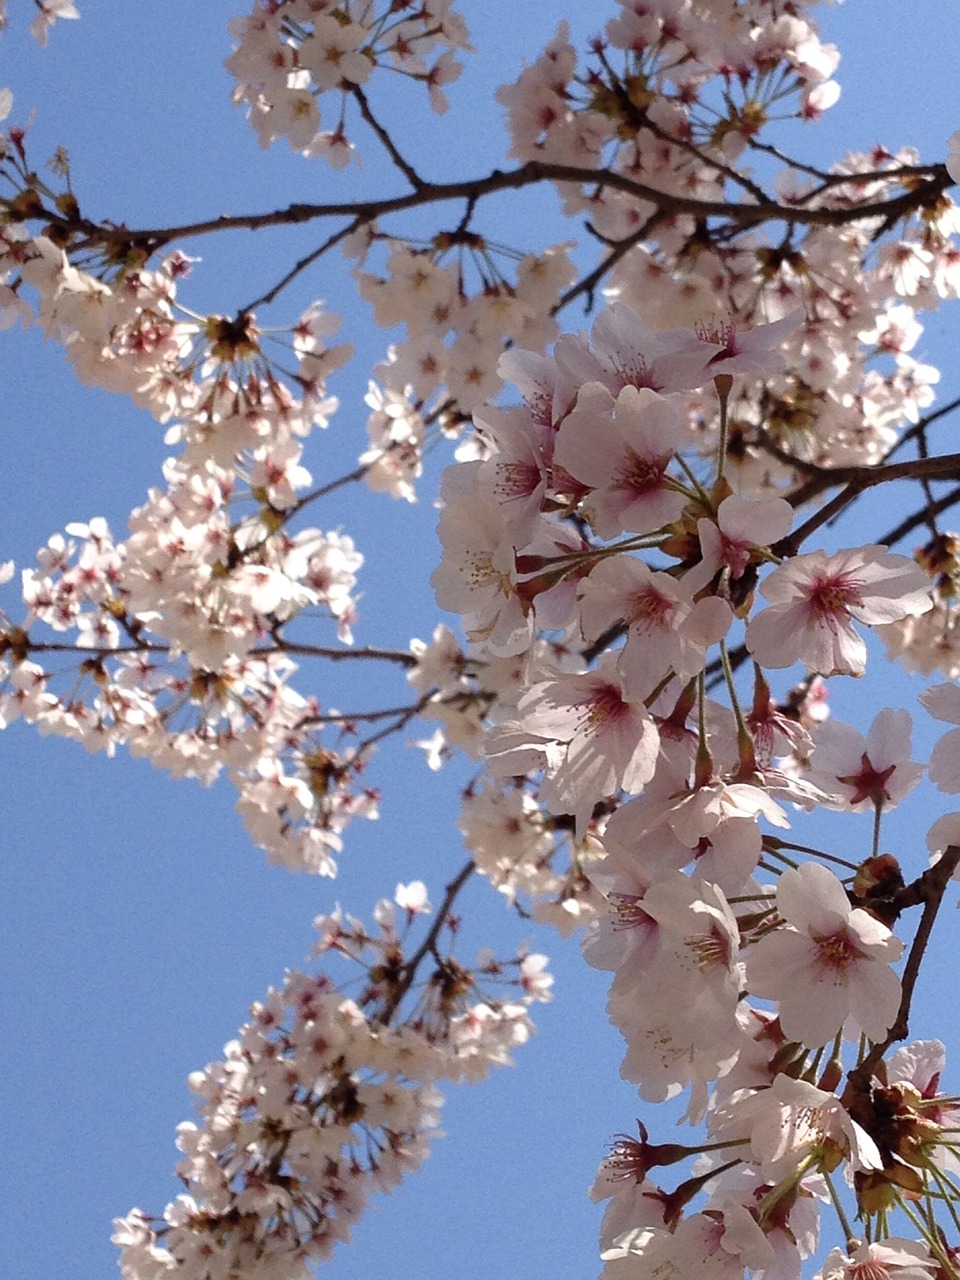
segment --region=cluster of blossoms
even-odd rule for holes
[[[237,82],[233,102],[247,104],[249,120],[264,148],[285,137],[291,147],[309,157],[323,157],[336,169],[349,163],[354,147],[346,132],[346,110],[349,99],[363,89],[376,68],[385,67],[427,85],[431,107],[440,114],[448,109],[443,87],[459,78],[462,69],[455,52],[470,49],[467,26],[448,0],[396,0],[257,0],[252,13],[229,24],[237,46],[225,65]],[[333,128],[323,128],[317,98],[331,92],[341,95]]]
[[[375,366],[367,402],[373,411],[366,422],[370,446],[360,457],[371,489],[414,502],[429,424],[437,421],[446,437],[457,437],[471,413],[502,388],[496,361],[505,346],[518,345],[543,352],[560,332],[553,317],[564,291],[577,277],[565,245],[521,255],[511,280],[479,234],[440,233],[425,250],[381,234],[371,225],[348,246],[350,255],[359,259],[354,275],[359,295],[371,304],[377,324],[388,329],[402,324],[406,334],[390,346],[387,357]],[[380,275],[370,270],[370,255],[385,242],[389,249]],[[471,290],[471,273],[479,285]]]
[[[23,570],[23,595],[29,610],[21,625],[0,617],[0,725],[22,718],[92,750],[112,754],[119,745],[177,776],[210,784],[225,769],[238,789],[238,808],[254,841],[287,869],[334,875],[342,831],[354,817],[376,818],[378,794],[362,782],[368,755],[354,726],[297,693],[289,682],[297,666],[270,637],[299,604],[324,604],[343,629],[359,557],[346,537],[312,530],[291,540],[272,539],[281,556],[273,566],[253,558],[230,566],[227,516],[219,533],[211,518],[223,501],[218,487],[212,482],[202,491],[193,483],[155,500],[135,515],[133,536],[115,545],[103,519],[68,526],[66,540],[57,534],[39,554],[39,568]],[[47,656],[75,646],[88,652],[72,681]],[[38,639],[38,623],[57,633],[76,631],[72,644]]]
[[[409,932],[413,920],[432,911],[423,884],[398,885],[394,900],[377,904],[373,930],[339,912],[317,918],[317,956],[344,958],[363,972],[363,990],[356,999],[347,998],[327,974],[289,971],[282,988],[270,991],[219,1061],[190,1076],[201,1122],[180,1124],[178,1144],[183,1156],[176,1169],[186,1188],[157,1220],[136,1209],[115,1224],[123,1280],[157,1280],[171,1274],[182,1280],[309,1280],[309,1263],[326,1259],[337,1242],[347,1240],[371,1193],[392,1190],[404,1175],[420,1165],[437,1130],[442,1097],[436,1082],[482,1079],[493,1065],[506,1065],[532,1032],[527,1006],[548,999],[551,981],[542,956],[524,953],[503,962],[485,953],[471,970],[435,949],[442,927],[455,931],[450,920],[440,919],[431,934],[433,970],[418,974],[427,946],[415,950]],[[500,985],[511,989],[506,1000],[484,994]]]
[[[361,470],[372,489],[413,501],[431,428],[452,437],[475,425],[442,481],[437,602],[464,621],[466,648],[443,625],[407,653],[370,652],[406,668],[414,702],[387,712],[350,714],[293,689],[299,654],[341,658],[353,639],[361,555],[346,533],[299,527],[302,511],[341,482],[314,488],[304,449],[337,408],[326,381],[350,351],[328,343],[338,323],[316,303],[285,331],[267,332],[252,311],[198,317],[177,298],[192,261],[162,238],[84,220],[60,156],[55,189],[28,164],[22,127],[0,135],[0,169],[13,194],[0,200],[0,326],[35,322],[64,348],[80,380],[124,395],[162,424],[176,453],[119,540],[101,517],[66,526],[21,574],[24,616],[0,615],[0,727],[19,717],[107,754],[122,746],[183,778],[231,777],[250,836],[283,866],[333,876],[346,824],[378,815],[378,792],[363,779],[375,743],[419,715],[438,727],[420,746],[434,768],[459,750],[478,763],[458,823],[473,864],[519,912],[583,935],[586,962],[612,974],[608,1012],[627,1045],[622,1070],[648,1103],[687,1095],[686,1118],[704,1129],[702,1142],[651,1145],[646,1130],[618,1140],[597,1181],[606,1280],[682,1274],[793,1280],[818,1247],[821,1202],[835,1205],[847,1238],[822,1275],[955,1276],[958,1245],[935,1221],[935,1201],[954,1197],[956,1101],[940,1091],[943,1046],[906,1038],[912,978],[898,976],[904,912],[939,895],[960,856],[960,813],[942,815],[926,834],[933,868],[906,885],[899,860],[881,850],[881,818],[926,775],[945,794],[960,793],[960,697],[953,682],[927,689],[922,706],[949,727],[925,765],[910,759],[910,714],[883,710],[866,733],[826,717],[826,678],[865,673],[869,627],[908,668],[958,678],[958,536],[936,533],[915,561],[876,544],[800,552],[822,513],[795,519],[834,484],[833,469],[874,467],[910,436],[921,440],[938,372],[911,356],[922,331],[917,315],[960,292],[959,223],[944,177],[960,174],[957,139],[946,171],[881,147],[823,171],[807,165],[775,174],[761,133],[776,116],[812,121],[837,98],[837,57],[799,0],[621,0],[582,70],[566,27],[498,98],[529,180],[555,182],[568,216],[586,218],[606,257],[579,284],[570,245],[517,253],[511,275],[474,219],[499,174],[469,190],[458,226],[411,244],[361,204],[336,234],[378,326],[405,330],[375,370]],[[471,970],[437,950],[449,903],[416,949],[408,929],[430,907],[420,884],[377,906],[374,931],[337,911],[318,920],[320,954],[361,965],[362,994],[349,999],[330,977],[289,973],[217,1062],[193,1077],[201,1123],[180,1127],[182,1195],[156,1220],[135,1209],[116,1229],[126,1280],[299,1280],[344,1237],[373,1189],[389,1189],[422,1159],[439,1110],[438,1080],[480,1079],[530,1035],[529,1004],[549,997],[543,956],[481,957]],[[425,186],[376,118],[364,91],[379,66],[423,82],[438,113],[468,32],[447,0],[264,0],[232,26],[231,72],[258,138],[346,165],[348,108],[359,114],[415,191]],[[873,841],[851,860],[812,852],[788,838],[793,809],[871,814]],[[587,332],[559,334],[556,312],[603,281],[610,302]],[[924,1200],[923,1241],[894,1237],[894,1215]],[[77,13],[67,0],[43,0],[33,34]],[[832,1175],[841,1170],[865,1228],[854,1238]],[[306,617],[335,629],[329,649],[297,639]],[[659,1166],[690,1164],[671,1191],[649,1177]],[[778,701],[767,673],[806,668]],[[518,387],[521,404],[493,403],[505,381]],[[338,107],[322,121],[317,98],[332,91]],[[63,673],[62,652],[80,652],[79,669]]]
[[[813,119],[836,98],[837,50],[820,42],[808,5],[763,0],[739,5],[699,3],[695,0],[651,0],[641,5],[622,3],[583,70],[564,26],[537,61],[501,91],[516,156],[598,171],[592,183],[556,179],[570,216],[582,214],[613,249],[608,292],[636,308],[656,329],[699,324],[715,312],[717,297],[733,323],[747,328],[803,309],[804,322],[782,346],[788,363],[777,377],[739,387],[731,405],[730,459],[751,489],[788,482],[791,458],[825,467],[874,463],[888,451],[901,429],[931,403],[939,372],[910,355],[922,331],[916,313],[957,296],[960,276],[956,209],[936,180],[921,208],[898,223],[898,235],[878,249],[875,234],[888,226],[877,213],[832,224],[831,213],[875,206],[928,176],[912,150],[848,156],[830,171],[784,169],[765,182],[772,166],[754,145],[771,118]],[[794,209],[765,236],[753,217],[737,218],[747,206]],[[756,160],[761,178],[735,163]]]
[[[883,1060],[904,999],[896,970],[904,945],[892,930],[909,902],[897,859],[879,850],[880,818],[919,782],[925,767],[910,759],[911,720],[907,711],[881,711],[868,734],[824,717],[822,677],[864,674],[867,652],[862,627],[919,620],[933,609],[930,578],[922,566],[879,545],[798,554],[789,539],[794,510],[785,499],[734,493],[725,475],[727,411],[739,381],[783,373],[776,346],[802,323],[796,315],[747,332],[654,331],[621,302],[601,313],[590,334],[558,339],[552,357],[511,351],[499,366],[523,395],[517,407],[484,406],[475,416],[483,457],[447,469],[439,529],[444,555],[433,580],[439,604],[464,616],[470,660],[449,661],[449,689],[469,670],[510,662],[519,673],[512,698],[499,682],[479,748],[491,773],[505,782],[498,801],[517,864],[537,868],[558,822],[580,845],[586,960],[613,973],[608,1012],[627,1043],[622,1072],[650,1103],[688,1093],[687,1120],[706,1125],[703,1143],[658,1145],[624,1138],[602,1168],[595,1195],[613,1197],[603,1227],[604,1274],[613,1280],[706,1266],[711,1275],[795,1275],[818,1246],[819,1205],[841,1165],[864,1217],[877,1220],[881,1248],[896,1249],[884,1225],[905,1191],[932,1192],[952,1159],[952,1102],[937,1091],[943,1046],[914,1045]],[[847,864],[852,889],[820,861],[795,862],[785,805],[874,814],[870,854]],[[712,465],[699,458],[697,387],[714,383],[720,427]],[[934,749],[929,776],[943,791],[959,790],[953,729]],[[801,663],[809,674],[782,706],[773,701],[765,672]],[[742,706],[729,653],[738,637],[755,668],[752,702]],[[933,716],[960,724],[954,686],[939,686],[922,699]],[[689,1177],[670,1192],[650,1181],[651,1168],[697,1158]],[[934,1269],[944,1250],[936,1237],[906,1247],[904,1266]],[[928,841],[935,858],[952,848],[960,819],[951,814],[932,828]],[[727,708],[704,696],[711,654],[731,697]],[[469,842],[475,837],[469,796],[462,826]],[[845,1064],[844,1041],[861,1046]]]
[[[387,329],[403,324],[406,333],[374,369],[381,391],[375,406],[380,411],[367,422],[373,450],[363,457],[394,474],[402,468],[413,479],[418,473],[422,439],[422,410],[425,403],[442,416],[450,432],[502,388],[496,362],[505,345],[544,351],[560,332],[553,316],[564,290],[574,282],[577,275],[566,246],[556,246],[543,253],[522,255],[510,280],[480,235],[441,233],[427,250],[389,240],[383,275],[362,269],[380,237],[372,227],[350,250],[363,259],[354,273],[359,294],[372,305],[377,325]],[[372,480],[376,487],[393,490],[389,482]],[[480,286],[471,292],[470,270]],[[411,497],[411,490],[394,496]]]
[[[356,731],[331,709],[296,693],[288,682],[297,668],[285,652],[283,630],[305,610],[334,622],[339,643],[350,644],[356,613],[355,579],[363,558],[347,535],[310,527],[292,531],[288,523],[308,498],[312,479],[301,458],[311,430],[326,426],[337,402],[326,393],[326,378],[350,353],[325,341],[340,323],[316,305],[276,341],[296,360],[296,374],[282,375],[268,356],[271,335],[261,334],[252,315],[191,319],[176,308],[176,284],[190,266],[182,254],[169,255],[156,270],[128,266],[108,283],[71,265],[67,253],[46,237],[29,238],[20,218],[0,231],[3,264],[34,289],[36,320],[64,345],[80,378],[128,395],[168,425],[166,440],[181,450],[166,463],[164,481],[130,517],[130,537],[117,541],[102,518],[70,525],[38,552],[37,567],[22,570],[24,617],[3,617],[0,645],[0,717],[5,724],[20,716],[94,750],[114,751],[120,744],[181,776],[210,782],[226,767],[240,792],[239,808],[255,841],[283,865],[331,874],[342,831],[354,815],[376,817],[376,793],[358,782],[367,758]],[[84,653],[77,680],[47,671],[44,655],[67,648]],[[19,289],[11,302],[20,311],[28,306]],[[337,731],[335,742],[321,736],[325,724]]]

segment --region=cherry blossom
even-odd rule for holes
[[[564,335],[556,342],[555,357],[559,369],[581,384],[596,381],[603,383],[615,397],[625,387],[645,388],[664,394],[690,389],[703,383],[710,363],[721,350],[721,344],[705,342],[690,330],[658,332],[650,327],[636,311],[621,303],[615,302],[602,311],[592,327],[589,348],[583,339]]]
[[[933,606],[922,571],[905,557],[887,553],[881,546],[847,550],[832,556],[819,552],[797,556],[776,568],[761,584],[760,593],[772,606],[751,619],[747,629],[747,646],[760,665],[779,669],[801,660],[809,669],[824,675],[842,674],[863,675],[866,663],[866,645],[852,623],[880,624],[927,612]]]
[[[495,775],[527,772],[531,751],[545,766],[541,802],[552,812],[574,814],[578,839],[584,836],[596,800],[619,790],[637,791],[653,776],[659,741],[657,728],[642,703],[628,695],[609,660],[587,675],[563,675],[534,685],[517,701],[518,724],[508,735],[492,735],[486,754]]]
[[[646,696],[670,674],[686,679],[700,672],[705,665],[707,649],[725,635],[733,619],[726,603],[714,597],[693,601],[685,579],[679,583],[664,572],[653,572],[639,559],[619,557],[601,561],[580,584],[578,595],[582,631],[585,639],[592,643],[621,618],[627,626],[627,639],[617,664],[626,688],[638,696]]]
[[[480,462],[448,471],[442,492],[448,505],[441,517],[439,535],[444,547],[444,559],[431,580],[441,607],[470,614],[473,620],[470,628],[478,638],[485,635],[497,651],[507,653],[519,651],[529,646],[531,631],[529,616],[516,589],[516,550],[508,527],[496,508],[482,498],[478,488]]]
[[[747,375],[765,377],[785,369],[785,358],[776,350],[788,336],[797,330],[803,322],[803,312],[797,310],[770,324],[755,326],[739,333],[733,323],[722,324],[716,329],[705,327],[701,338],[706,344],[720,348],[712,355],[707,372],[714,377],[729,375]]]
[[[851,726],[832,719],[817,731],[814,754],[806,776],[834,799],[823,803],[859,811],[871,808],[891,808],[902,800],[921,778],[925,767],[906,758],[909,753],[912,723],[909,713],[888,708],[877,714],[865,738]]]
[[[769,1089],[757,1091],[748,1096],[735,1097],[728,1108],[727,1119],[730,1124],[744,1131],[749,1140],[752,1154],[765,1181],[773,1184],[808,1164],[811,1155],[829,1169],[837,1152],[843,1152],[855,1170],[870,1171],[881,1167],[880,1153],[874,1141],[850,1115],[836,1096],[805,1081],[792,1079],[782,1073],[777,1075]]]
[[[924,1246],[918,1243],[902,1239],[890,1238],[885,1240],[861,1245],[849,1256],[839,1249],[832,1250],[818,1276],[818,1280],[853,1280],[868,1271],[879,1280],[925,1280],[936,1268],[936,1263]]]
[[[78,19],[81,14],[71,0],[38,0],[37,6],[39,12],[30,25],[30,32],[41,46],[46,46],[49,31],[58,19]]]
[[[701,589],[719,572],[726,572],[733,582],[741,578],[749,565],[759,563],[762,557],[757,552],[772,545],[787,535],[794,515],[788,503],[779,498],[751,500],[731,494],[719,504],[715,522],[705,518],[698,519],[697,528],[702,559],[684,578],[692,592]]]
[[[827,677],[865,674],[867,625],[907,671],[957,679],[960,540],[941,526],[957,464],[938,442],[937,369],[919,359],[925,313],[960,297],[960,218],[946,179],[960,176],[960,132],[951,136],[946,164],[882,145],[823,164],[789,152],[789,121],[812,123],[837,99],[839,51],[822,39],[806,0],[613,0],[605,27],[579,52],[567,23],[497,91],[513,165],[446,183],[431,165],[440,151],[379,96],[387,78],[426,87],[425,109],[442,114],[471,44],[454,0],[260,0],[230,24],[232,95],[262,148],[286,138],[296,163],[369,161],[362,201],[330,176],[330,194],[265,212],[142,231],[81,206],[64,150],[46,167],[0,89],[0,156],[6,181],[0,237],[0,329],[35,323],[82,383],[125,397],[156,425],[170,455],[123,527],[91,514],[0,565],[0,728],[20,719],[107,757],[124,749],[179,779],[229,782],[244,829],[274,865],[331,880],[348,854],[351,822],[390,813],[391,766],[377,754],[387,737],[416,746],[439,775],[463,752],[458,828],[469,860],[436,888],[405,880],[365,923],[326,903],[316,921],[319,970],[288,969],[216,1061],[191,1076],[198,1116],[178,1129],[180,1195],[157,1216],[136,1208],[115,1224],[125,1278],[305,1280],[349,1233],[371,1198],[419,1167],[437,1133],[443,1081],[481,1081],[531,1037],[531,1008],[552,995],[547,957],[527,943],[462,957],[460,893],[476,870],[526,925],[581,935],[585,962],[611,973],[607,1012],[623,1041],[621,1073],[649,1104],[684,1097],[690,1143],[619,1136],[592,1193],[611,1200],[601,1230],[602,1273],[610,1279],[685,1274],[794,1280],[819,1248],[820,1213],[839,1241],[819,1275],[924,1279],[954,1270],[957,1111],[940,1042],[891,1045],[905,1030],[928,933],[960,851],[960,814],[938,814],[926,834],[931,867],[912,873],[908,826],[895,855],[879,851],[880,814],[907,800],[924,767],[910,758],[910,714],[884,707],[867,728],[826,717]],[[360,603],[364,554],[333,513],[350,483],[424,509],[444,450],[435,601],[458,620],[377,646]],[[339,477],[316,450],[315,433],[344,421],[326,380],[353,355],[320,302],[274,326],[293,289],[334,268],[335,249],[384,336],[366,389],[366,436]],[[175,244],[239,226],[257,231],[300,223],[326,228],[284,277],[243,293],[260,301],[197,309],[203,267]],[[556,195],[573,238],[556,244],[535,212],[519,245],[498,242],[496,201]],[[922,492],[905,520],[832,527],[865,489]],[[806,836],[807,811],[874,811],[874,843]],[[347,658],[398,673],[399,696],[376,707],[348,695]],[[934,745],[929,776],[942,792],[960,791],[956,728]],[[70,0],[38,0],[31,31],[42,45],[56,19],[79,16]],[[960,724],[953,683],[919,694],[933,718]],[[912,560],[876,542],[835,550],[851,528],[902,549],[918,526],[928,540]],[[810,673],[785,693],[767,675],[798,663]],[[408,543],[387,545],[404,574]]]
[[[778,881],[776,902],[785,925],[769,933],[751,948],[747,957],[747,985],[753,995],[778,1001],[780,1022],[786,1035],[814,1048],[825,1043],[843,1028],[848,1035],[855,1026],[872,1040],[881,1040],[897,1015],[900,997],[900,982],[890,965],[899,958],[903,947],[887,927],[861,909],[852,907],[838,879],[823,866],[807,862],[797,869],[785,871]]]
[[[646,388],[624,387],[614,399],[600,383],[588,383],[581,391],[575,408],[564,420],[557,435],[554,454],[555,462],[592,491],[582,504],[594,529],[601,538],[611,538],[624,531],[652,533],[678,518],[687,501],[667,473],[674,451],[681,447],[681,417],[678,405]]]

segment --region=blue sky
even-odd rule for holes
[[[340,882],[294,877],[267,866],[235,817],[230,787],[175,783],[138,760],[105,760],[18,724],[0,738],[0,846],[3,852],[0,959],[6,979],[0,1019],[0,1097],[8,1172],[0,1202],[0,1274],[39,1280],[61,1275],[87,1280],[115,1273],[109,1221],[135,1204],[156,1212],[173,1196],[174,1126],[191,1115],[185,1076],[218,1055],[257,997],[307,956],[313,916],[338,900],[361,917],[400,880],[425,878],[434,897],[464,857],[454,824],[463,770],[433,775],[401,741],[374,768],[385,797],[381,821],[349,829]],[[359,1280],[384,1270],[421,1280],[515,1276],[575,1280],[595,1274],[597,1214],[585,1193],[612,1133],[632,1128],[640,1107],[633,1088],[619,1080],[620,1042],[602,1012],[607,983],[554,934],[522,927],[480,883],[466,898],[472,941],[512,948],[524,937],[550,954],[557,980],[554,1004],[534,1010],[540,1031],[511,1070],[449,1095],[440,1139],[424,1169],[368,1215],[330,1267],[337,1280]],[[397,187],[366,146],[364,167],[342,177],[279,146],[265,154],[228,98],[226,21],[238,11],[221,0],[158,3],[86,0],[81,23],[60,24],[43,52],[25,36],[26,6],[13,0],[10,29],[0,42],[0,82],[14,89],[17,119],[37,108],[28,143],[38,164],[60,143],[70,152],[77,194],[89,215],[149,225]],[[32,330],[0,342],[0,435],[8,461],[0,513],[0,558],[29,563],[37,547],[68,521],[106,515],[118,535],[167,456],[160,427],[122,400],[76,384],[59,349]],[[849,2],[824,14],[825,31],[841,46],[843,98],[821,125],[796,138],[810,157],[827,163],[848,148],[914,143],[926,159],[941,158],[960,117],[955,71],[960,12],[938,3]],[[503,162],[503,135],[490,90],[537,54],[566,8],[556,0],[527,6],[463,0],[477,50],[443,120],[420,111],[402,91],[391,101],[398,127],[417,139],[430,176],[468,175]],[[406,647],[411,636],[429,637],[437,616],[427,581],[437,556],[430,494],[414,508],[354,488],[314,517],[322,528],[343,527],[365,554],[358,642]],[[316,478],[350,469],[363,446],[365,379],[386,345],[336,262],[296,287],[266,319],[287,322],[316,296],[341,315],[358,359],[333,382],[343,408],[308,459]],[[310,230],[287,229],[262,239],[246,233],[182,245],[203,257],[185,298],[193,306],[229,314],[268,284],[314,242]],[[570,236],[548,199],[498,207],[497,238],[532,249]],[[920,354],[944,368],[943,396],[956,393],[957,320],[948,308],[927,318]],[[338,668],[335,703],[374,706],[388,684]],[[919,870],[928,814],[903,811],[889,826]],[[869,676],[834,699],[843,718],[871,717],[881,695]],[[882,695],[909,707],[921,685],[878,660]],[[922,1034],[934,1034],[951,1015],[951,1001],[933,989],[921,1009]],[[610,13],[598,0],[576,4],[574,31],[594,32]],[[303,670],[299,687],[321,689],[331,673]],[[847,825],[851,840],[866,840],[865,820]]]

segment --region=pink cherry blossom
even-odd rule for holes
[[[609,914],[601,915],[588,927],[581,944],[585,961],[596,968],[613,971],[617,976],[614,981],[622,990],[634,989],[654,959],[659,945],[660,929],[656,919],[644,909],[643,898],[653,878],[638,863],[637,859],[611,848],[600,864],[590,870],[591,880],[604,896],[609,906]]]
[[[540,799],[549,811],[575,815],[577,839],[583,838],[596,801],[621,789],[636,793],[653,776],[659,744],[658,730],[644,704],[628,696],[615,672],[612,654],[594,672],[581,675],[564,675],[533,685],[517,703],[518,722],[506,736],[491,734],[487,755],[492,770],[501,776],[529,771],[531,754],[545,765]],[[509,747],[505,755],[497,749],[501,741]]]
[[[909,759],[912,722],[908,712],[884,708],[875,718],[866,737],[853,727],[834,720],[828,721],[816,733],[814,753],[806,777],[830,797],[826,805],[859,812],[876,807],[892,808],[907,795],[922,777],[924,766]]]
[[[764,378],[783,371],[786,367],[786,360],[775,349],[804,323],[804,314],[800,309],[774,322],[743,330],[738,329],[734,323],[724,323],[715,329],[705,325],[702,331],[702,341],[720,346],[720,350],[711,358],[707,371],[710,376],[743,374]]]
[[[852,1169],[866,1172],[882,1168],[882,1158],[875,1142],[851,1116],[836,1096],[806,1081],[793,1079],[782,1073],[776,1076],[771,1087],[735,1099],[730,1105],[726,1119],[732,1130],[746,1129],[752,1154],[766,1182],[775,1183],[794,1172],[813,1157],[823,1156],[828,1169],[832,1162],[833,1150],[838,1147],[845,1153]]]
[[[939,1264],[930,1254],[926,1246],[918,1242],[895,1238],[888,1238],[881,1241],[862,1244],[848,1255],[838,1248],[832,1250],[815,1280],[860,1280],[868,1274],[872,1280],[929,1280],[939,1270]]]
[[[890,965],[900,957],[902,946],[889,929],[861,908],[852,908],[839,879],[824,867],[812,862],[782,873],[777,886],[777,907],[785,925],[764,936],[747,954],[747,986],[753,995],[778,1001],[784,1034],[810,1047],[819,1047],[845,1028],[848,1034],[856,1027],[874,1041],[882,1040],[897,1015],[900,999],[900,982]]]
[[[703,342],[693,330],[655,331],[631,308],[622,303],[612,303],[600,313],[591,331],[591,350],[587,349],[582,339],[564,335],[557,341],[555,355],[557,365],[580,383],[600,381],[616,396],[623,387],[647,388],[663,394],[686,390],[699,386],[711,377],[707,365],[722,351],[722,343]]]
[[[484,499],[478,489],[480,462],[447,469],[441,491],[447,504],[440,517],[439,534],[444,549],[442,562],[430,579],[441,607],[468,615],[469,629],[477,639],[487,637],[497,653],[517,653],[529,646],[532,626],[526,610],[515,589],[515,548],[508,528],[496,504]]]
[[[654,532],[678,518],[688,499],[671,483],[668,471],[674,452],[683,446],[683,420],[678,404],[646,388],[624,387],[615,400],[601,383],[589,383],[582,389],[575,408],[561,423],[555,446],[554,461],[577,480],[594,491],[581,504],[600,538],[611,538],[624,531],[643,533]]]
[[[914,562],[903,556],[888,554],[883,546],[865,546],[835,553],[815,552],[795,557],[778,566],[764,581],[759,592],[772,606],[751,619],[747,629],[747,646],[761,667],[782,668],[801,660],[810,670],[823,675],[839,674],[862,675],[866,664],[866,645],[853,623],[881,624],[928,611],[932,606],[927,575]]]
[[[792,522],[793,510],[785,500],[779,498],[751,499],[730,495],[718,506],[716,522],[701,517],[697,524],[702,559],[685,576],[685,582],[692,592],[700,591],[718,573],[725,569],[733,580],[740,579],[750,562],[759,560],[755,553],[761,548],[768,548],[787,535]]]
[[[599,562],[580,585],[578,594],[582,633],[588,642],[594,641],[621,618],[627,626],[627,638],[619,660],[619,669],[626,688],[640,698],[649,694],[657,684],[671,673],[685,680],[703,670],[708,647],[724,637],[734,618],[727,602],[711,596],[694,602],[685,579],[681,583],[666,573],[651,571],[645,563],[632,557],[620,556]]]

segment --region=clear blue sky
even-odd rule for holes
[[[255,999],[307,956],[313,916],[338,900],[361,917],[400,880],[424,878],[436,899],[463,856],[454,823],[461,772],[430,774],[418,754],[400,745],[381,756],[373,778],[384,790],[383,818],[349,829],[340,882],[293,877],[270,867],[245,837],[226,783],[205,791],[121,756],[111,762],[18,725],[0,737],[1,963],[5,979],[0,1021],[0,1095],[6,1174],[0,1181],[0,1275],[25,1280],[98,1280],[115,1272],[109,1221],[135,1204],[157,1213],[178,1189],[172,1178],[175,1124],[191,1115],[185,1076],[219,1054]],[[631,1128],[640,1108],[633,1089],[619,1080],[620,1042],[603,1015],[606,981],[582,963],[576,945],[520,925],[480,883],[467,898],[475,941],[511,948],[523,937],[550,954],[557,978],[555,1002],[534,1011],[540,1030],[512,1071],[499,1071],[482,1087],[452,1090],[443,1116],[446,1133],[422,1171],[361,1221],[353,1244],[340,1250],[329,1270],[338,1280],[366,1280],[379,1272],[416,1280],[488,1280],[492,1276],[581,1280],[596,1273],[597,1213],[585,1193],[612,1133]],[[16,118],[38,109],[29,140],[35,163],[66,145],[85,213],[148,225],[398,187],[366,146],[364,167],[341,176],[277,147],[265,154],[228,98],[226,21],[238,12],[229,2],[86,0],[81,22],[58,24],[44,53],[25,36],[28,5],[13,0],[10,29],[0,42],[0,82],[14,89]],[[0,340],[0,436],[7,461],[0,515],[0,556],[26,564],[49,535],[69,521],[107,515],[118,537],[166,455],[161,428],[121,400],[77,385],[58,347],[19,330]],[[941,158],[960,117],[955,58],[960,42],[960,10],[925,0],[852,0],[822,17],[842,53],[843,98],[820,126],[797,133],[797,150],[826,163],[848,148],[914,143],[926,159]],[[429,175],[476,174],[503,161],[503,137],[489,90],[535,56],[569,6],[578,32],[599,30],[610,9],[599,0],[529,5],[462,0],[478,49],[444,119],[410,112]],[[406,647],[411,636],[429,637],[437,616],[427,581],[436,556],[431,495],[414,508],[355,489],[314,517],[323,528],[344,527],[365,554],[358,642]],[[341,269],[319,270],[273,312],[280,323],[318,296],[343,317],[359,358],[334,381],[343,408],[308,459],[316,478],[347,471],[363,447],[365,378],[387,343],[352,296]],[[286,230],[264,239],[243,233],[182,246],[204,258],[185,298],[193,307],[231,314],[314,243],[311,231]],[[532,249],[566,237],[547,199],[509,212],[502,202],[496,238]],[[943,395],[957,392],[955,310],[928,316],[919,354],[944,368]],[[880,695],[869,677],[835,699],[844,717],[871,716]],[[377,687],[338,668],[336,703],[374,706]],[[919,870],[917,831],[928,824],[927,810],[890,824]],[[882,694],[910,707],[920,685],[882,666]],[[923,1005],[924,1034],[935,1034],[952,1009],[933,995]],[[323,688],[331,673],[303,670],[301,689]]]

